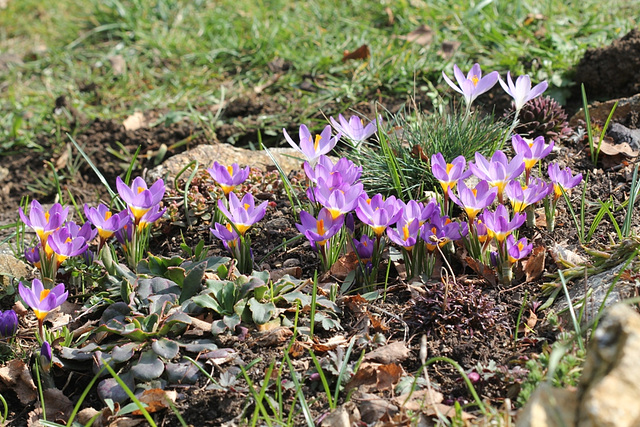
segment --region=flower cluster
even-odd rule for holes
[[[552,216],[559,197],[563,192],[578,185],[582,179],[581,175],[573,176],[569,168],[561,170],[557,164],[551,163],[548,168],[550,183],[544,182],[541,178],[532,176],[533,167],[551,152],[554,143],[546,144],[543,137],[539,137],[532,141],[526,140],[519,135],[513,135],[512,145],[516,155],[510,160],[503,151],[497,150],[489,160],[479,153],[475,154],[475,162],[468,162],[461,156],[448,163],[440,153],[431,157],[431,171],[443,189],[444,211],[448,212],[447,200],[451,200],[465,212],[469,228],[469,237],[465,240],[470,254],[479,261],[497,268],[498,276],[508,283],[511,279],[511,267],[518,261],[527,257],[532,249],[532,245],[524,238],[517,240],[517,231],[528,219],[533,223],[533,209],[537,203],[553,194],[551,201],[552,208],[547,210],[547,221]],[[471,178],[476,182],[473,187],[464,180]],[[505,195],[511,207],[511,213],[505,205]],[[492,207],[497,200],[496,208]]]
[[[548,88],[548,84],[545,80],[532,88],[530,76],[528,75],[519,76],[514,83],[509,71],[507,74],[507,82],[503,81],[497,72],[494,71],[483,77],[479,64],[475,63],[472,67],[466,77],[458,66],[454,64],[454,75],[458,84],[456,85],[443,71],[442,74],[446,83],[457,92],[463,95],[466,103],[467,113],[473,101],[480,95],[490,90],[498,81],[506,93],[514,99],[516,113],[516,117],[525,104],[529,101],[541,95]]]

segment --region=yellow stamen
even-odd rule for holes
[[[104,219],[107,220],[111,218],[112,216],[113,215],[111,211],[107,211],[106,213],[105,211],[105,215]]]
[[[49,222],[50,214],[48,211],[44,213],[45,219],[47,223]]]
[[[317,231],[319,235],[323,235],[325,233],[324,224],[324,220],[320,219],[321,220],[317,220]]]
[[[229,175],[233,175],[233,167],[231,166],[227,166],[226,170],[227,169],[229,173]]]
[[[137,188],[137,192],[140,193],[144,191],[145,190],[144,188],[140,186],[140,187]]]
[[[447,174],[450,172],[454,165],[450,163],[448,163],[446,167],[446,170]]]
[[[474,87],[478,85],[479,80],[478,76],[474,75],[471,79],[472,83],[473,83]]]
[[[250,205],[246,203],[243,205],[243,207],[245,211],[249,209]]]
[[[525,167],[527,170],[531,170],[534,167],[538,160],[536,159],[524,159]]]
[[[314,145],[314,151],[317,151],[319,144],[320,140],[322,139],[321,135],[316,135]]]
[[[40,301],[43,301],[49,294],[51,290],[49,289],[43,289],[40,294],[39,299],[40,297]]]

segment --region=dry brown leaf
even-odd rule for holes
[[[296,358],[300,357],[306,353],[306,349],[300,342],[296,341],[294,341],[289,350],[289,355],[294,358]]]
[[[545,268],[545,264],[546,248],[542,246],[538,246],[532,249],[531,254],[525,262],[523,262],[524,266],[524,271],[526,275],[526,281],[529,282],[538,279],[542,274]]]
[[[528,26],[538,21],[544,20],[545,19],[544,15],[537,13],[529,13],[524,20],[523,23],[524,26]]]
[[[370,390],[391,390],[403,374],[404,370],[400,365],[392,364],[385,365],[369,362],[363,362],[357,372],[346,385],[347,390],[364,387],[365,391]]]
[[[27,366],[21,359],[15,359],[8,362],[4,367],[0,368],[0,379],[4,384],[15,392],[20,402],[26,405],[35,400],[37,396],[36,388]]]
[[[537,323],[538,319],[537,315],[533,310],[529,310],[529,314],[526,322],[518,327],[518,333],[524,333],[525,336],[534,331],[534,328]]]
[[[368,425],[372,425],[386,415],[391,416],[395,415],[398,411],[398,407],[394,405],[388,400],[381,398],[376,395],[367,393],[363,393],[353,399],[358,401],[358,409],[359,409],[362,421]]]
[[[73,409],[73,404],[70,400],[61,390],[54,388],[44,389],[43,394],[46,411],[46,420],[53,421],[59,423],[66,423]],[[34,426],[40,426],[40,420],[42,417],[42,409],[38,403],[36,408],[29,413],[27,424],[29,427]]]
[[[137,110],[134,114],[128,117],[124,120],[123,125],[126,131],[134,131],[141,128],[147,127],[148,124],[145,118],[143,113]]]
[[[262,346],[275,346],[280,345],[288,341],[294,333],[287,327],[280,327],[275,329],[264,332],[259,333],[255,340],[255,344]]]
[[[65,168],[66,167],[68,162],[71,149],[69,144],[67,144],[64,151],[61,154],[56,160],[55,163],[55,170],[57,171]]]
[[[462,42],[454,41],[445,41],[443,42],[442,43],[441,48],[438,52],[438,53],[441,57],[445,59],[449,59],[453,57],[453,56],[460,46]]]
[[[126,71],[126,62],[123,56],[121,55],[113,55],[108,58],[109,61],[111,65],[113,73],[114,76],[118,76],[124,74]]]
[[[274,283],[285,275],[289,275],[297,279],[300,279],[302,275],[302,268],[299,266],[292,267],[288,267],[269,271],[269,277]]]
[[[370,328],[374,330],[374,332],[378,332],[382,333],[388,331],[389,327],[383,319],[378,316],[375,316],[368,313],[368,315],[370,323]]]
[[[410,354],[410,351],[402,341],[397,341],[376,349],[366,354],[363,360],[385,364],[389,364],[395,362],[401,362],[408,358]]]
[[[357,255],[355,252],[352,251],[341,257],[330,267],[329,273],[332,277],[338,280],[344,280],[350,272],[354,270],[358,267],[359,263]]]
[[[631,158],[634,158],[638,156],[638,152],[632,149],[630,145],[626,142],[618,143],[612,143],[613,139],[610,137],[605,137],[600,144],[600,157],[604,170],[618,165]],[[594,139],[594,145],[597,146],[599,140],[599,136]],[[589,147],[587,147],[588,152]]]
[[[398,405],[412,411],[418,411],[424,408],[443,401],[443,396],[441,393],[434,390],[425,389],[423,390],[418,390],[412,393],[403,394],[403,395],[395,397],[394,400]]]
[[[556,264],[561,268],[574,267],[578,265],[582,265],[586,264],[587,260],[585,258],[563,246],[557,243],[550,249],[550,253]]]
[[[497,280],[494,270],[492,268],[488,267],[472,258],[468,256],[464,258],[464,262],[477,274],[488,282],[493,286],[496,286]]]
[[[386,15],[387,13],[388,20],[387,24],[390,26],[393,25],[395,19],[394,16],[392,9],[390,7],[386,7],[385,10]]]
[[[424,412],[425,415],[432,416],[436,416],[440,414],[445,416],[451,418],[456,416],[456,412],[455,408],[441,403],[437,403],[428,407]],[[464,411],[462,411],[460,415],[463,421],[475,419],[476,417]]]
[[[344,50],[342,61],[345,62],[348,60],[359,59],[364,60],[370,57],[370,51],[367,45],[363,44],[357,49],[351,52]]]
[[[322,353],[333,350],[339,346],[348,342],[346,338],[341,335],[337,335],[322,343],[312,343],[312,349],[316,352]]]
[[[145,408],[148,413],[153,413],[166,408],[169,407],[169,403],[175,403],[177,396],[177,392],[172,390],[164,390],[155,388],[157,389],[153,389],[145,390],[139,398],[140,402],[144,403],[148,406]],[[141,410],[136,410],[131,413],[134,415],[142,415]]]
[[[403,36],[398,36],[398,38],[424,46],[429,45],[433,38],[433,30],[424,24],[419,27],[408,34]]]

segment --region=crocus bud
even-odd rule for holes
[[[45,373],[48,373],[50,369],[52,357],[52,352],[50,344],[45,340],[41,348],[40,355],[40,361],[42,368]]]
[[[13,310],[7,310],[3,312],[0,310],[0,338],[8,338],[12,337],[16,334],[18,326],[18,318],[16,312]]]

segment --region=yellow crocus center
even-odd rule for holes
[[[144,188],[140,186],[140,187],[137,188],[137,192],[140,193],[144,191],[146,189]]]
[[[246,203],[244,203],[243,206],[244,210],[247,211],[249,209],[250,205]]]
[[[220,185],[226,197],[234,188],[234,186],[230,186],[221,184],[222,185]]]
[[[229,175],[233,175],[233,167],[231,166],[227,166],[227,168],[226,168],[229,173]]]
[[[49,222],[50,214],[48,211],[44,213],[45,219],[47,223]]]
[[[472,76],[471,80],[474,86],[474,87],[478,85],[479,79],[477,75],[473,75],[475,76]]]
[[[447,174],[450,172],[454,165],[450,163],[448,163],[446,167],[446,170]]]
[[[406,241],[409,237],[409,232],[408,225],[404,225],[403,228],[403,232],[404,240]]]
[[[323,235],[325,233],[324,224],[324,220],[322,219],[318,220],[317,221],[317,231],[319,235]]]
[[[322,138],[321,135],[316,135],[314,145],[314,151],[317,151],[318,149],[319,143]]]
[[[531,170],[538,160],[536,159],[524,159],[525,167],[527,170]]]
[[[110,211],[106,211],[105,214],[104,219],[107,220],[111,218],[112,216],[112,212]]]
[[[524,211],[525,209],[528,205],[523,201],[521,201],[511,200],[511,204],[513,208],[514,212],[518,213]]]
[[[473,195],[477,197],[477,189],[473,189],[471,190],[473,194]]]
[[[43,301],[49,294],[51,290],[49,289],[43,289],[41,292],[39,297],[40,301]]]

